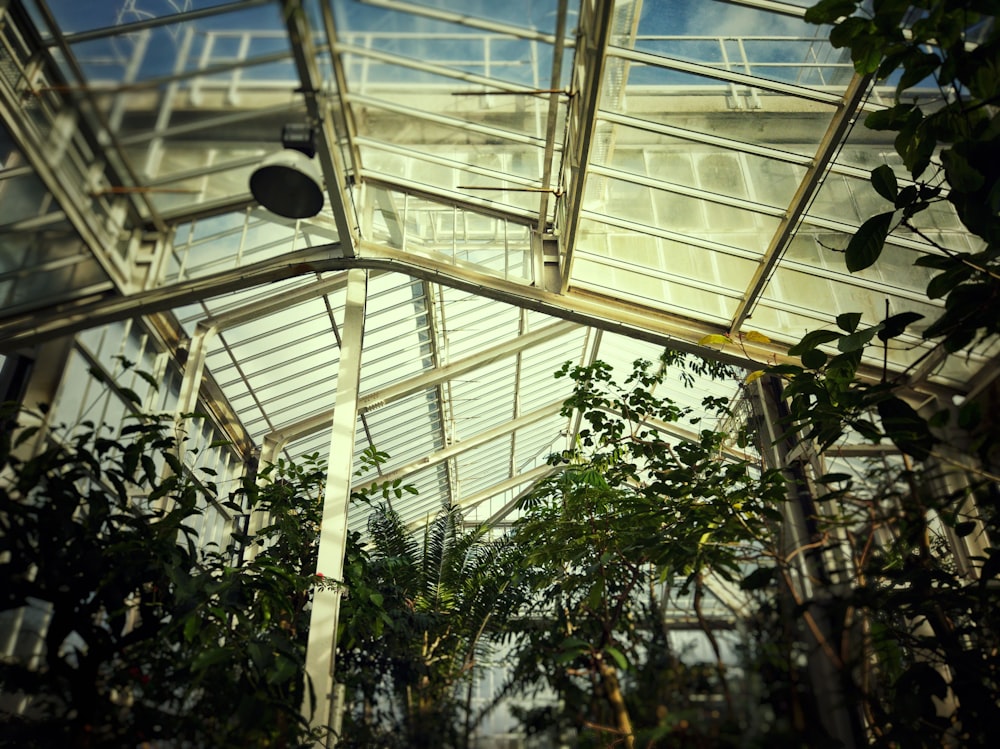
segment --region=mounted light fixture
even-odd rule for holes
[[[320,212],[324,203],[323,176],[318,163],[314,158],[316,151],[316,133],[314,128],[305,124],[286,124],[282,130],[282,142],[284,150],[268,155],[250,176],[250,190],[256,200],[265,208],[274,213],[287,218],[297,219],[313,217]]]

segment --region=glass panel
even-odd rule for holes
[[[832,49],[824,30],[795,17],[713,0],[672,4],[668,13],[660,3],[644,4],[633,45],[635,49],[700,63],[726,71],[742,73],[772,80],[807,85],[832,86],[845,84],[854,72],[845,51]]]
[[[111,26],[120,26],[148,20],[152,18],[165,18],[181,12],[224,5],[232,0],[140,0],[123,0],[113,3],[93,3],[83,4],[75,0],[47,0],[46,5],[58,21],[64,33],[81,32]],[[29,0],[29,7],[35,7],[35,1]]]

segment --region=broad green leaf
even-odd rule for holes
[[[740,582],[740,588],[744,590],[758,590],[769,586],[774,578],[777,570],[773,567],[762,567],[755,570]]]
[[[971,535],[976,530],[977,526],[976,521],[964,521],[957,523],[954,527],[954,532],[959,537],[965,537]]]
[[[896,208],[904,209],[904,216],[911,216],[918,212],[927,208],[927,204],[923,202],[916,202],[919,196],[919,188],[915,185],[909,185],[900,190],[894,202]]]
[[[895,204],[896,198],[898,194],[898,184],[894,172],[890,166],[884,164],[871,171],[871,182],[876,192],[887,200]]]
[[[851,474],[843,473],[838,473],[828,473],[817,477],[816,481],[823,484],[832,483],[836,483],[851,480],[854,478]]]
[[[886,318],[883,322],[883,329],[877,333],[878,338],[883,341],[900,336],[905,330],[908,325],[921,319],[923,319],[924,315],[913,312],[904,312]]]
[[[142,401],[141,397],[133,390],[122,386],[119,390],[120,394],[130,401],[138,405],[141,405]]]
[[[879,324],[851,334],[843,337],[838,342],[838,349],[845,353],[856,351],[862,349],[869,343],[876,333],[882,330],[883,326],[880,322]]]
[[[136,374],[144,380],[151,386],[154,391],[158,391],[160,383],[153,377],[150,373],[143,370],[135,370],[135,374]]]
[[[973,192],[984,186],[986,179],[983,174],[970,163],[965,156],[959,153],[954,148],[942,150],[940,157],[945,170],[948,182],[953,189],[963,192]]]
[[[894,212],[886,212],[870,218],[863,223],[851,239],[846,250],[846,264],[849,271],[853,273],[871,266],[878,258],[882,251],[892,223]]]
[[[605,652],[612,657],[619,669],[624,670],[628,669],[628,663],[623,653],[615,647],[609,646],[605,648]]]
[[[199,629],[200,621],[196,615],[188,615],[187,619],[185,622],[183,630],[184,637],[186,641],[191,642]]]
[[[757,331],[752,330],[744,333],[744,340],[751,342],[766,344],[771,342],[771,339],[767,336]]]
[[[807,23],[818,24],[831,24],[843,17],[851,15],[855,10],[855,0],[821,0],[812,6],[806,9],[804,17]]]
[[[230,653],[226,648],[220,647],[207,649],[201,652],[192,661],[191,668],[193,672],[197,673],[217,664],[221,663],[230,659]]]
[[[831,45],[837,48],[850,47],[854,51],[863,45],[863,40],[871,30],[871,22],[864,18],[858,17],[849,17],[834,26],[829,35]]]
[[[811,349],[801,354],[801,359],[804,366],[810,369],[818,369],[824,366],[828,359],[828,355],[823,351],[819,349]]]
[[[928,284],[926,292],[928,298],[933,299],[944,297],[960,284],[972,275],[973,269],[964,265],[959,265],[933,277]]]
[[[844,313],[837,316],[836,323],[840,329],[848,333],[852,333],[856,331],[861,319],[862,314],[858,312],[851,312],[849,313]]]
[[[866,117],[865,122],[866,127],[873,130],[894,130],[899,128],[911,115],[914,109],[913,104],[900,104],[886,109],[873,112]]]
[[[926,421],[908,404],[900,398],[893,396],[878,403],[877,409],[886,435],[901,451],[920,460],[926,459],[935,442]]]
[[[922,255],[912,262],[915,266],[926,267],[942,270],[947,270],[954,267],[960,263],[960,259],[969,257],[969,253],[959,253],[949,256],[928,254]]]
[[[799,343],[791,347],[787,353],[791,356],[798,356],[807,351],[815,348],[820,345],[831,342],[840,338],[842,333],[830,330],[818,330],[808,332],[800,341]]]
[[[904,69],[897,86],[897,97],[909,88],[932,76],[941,63],[941,59],[937,54],[913,50],[904,61]],[[932,81],[930,85],[935,87],[936,83]]]

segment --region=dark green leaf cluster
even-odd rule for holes
[[[871,129],[896,133],[894,145],[914,183],[900,187],[891,167],[884,165],[872,171],[871,182],[876,191],[892,204],[892,209],[865,220],[846,248],[847,269],[855,273],[877,262],[890,232],[899,226],[920,233],[911,220],[935,203],[946,199],[966,228],[985,242],[979,252],[955,252],[937,244],[940,253],[920,258],[916,264],[940,270],[926,289],[929,299],[945,298],[945,312],[922,333],[926,339],[941,339],[948,351],[958,351],[1000,332],[997,316],[992,313],[1000,294],[998,252],[1000,238],[1000,44],[995,23],[996,7],[984,0],[906,2],[897,0],[869,3],[858,0],[824,0],[806,12],[807,21],[835,24],[829,36],[834,47],[849,47],[857,72],[896,82],[896,104],[868,115],[865,124]],[[903,100],[912,91],[913,101]]]
[[[903,333],[906,327],[922,317],[915,313],[902,313],[890,316],[875,325],[860,328],[861,314],[845,313],[837,317],[838,330],[818,330],[809,332],[789,350],[790,355],[801,357],[802,366],[782,365],[771,367],[768,371],[789,380],[782,393],[788,404],[788,436],[816,441],[822,449],[837,443],[849,429],[874,442],[889,438],[901,451],[920,459],[927,457],[937,441],[928,424],[913,408],[897,395],[895,383],[885,382],[876,384],[858,383],[856,375],[865,346],[876,337],[885,345]],[[835,345],[839,353],[830,356],[820,346]]]
[[[515,539],[526,550],[529,576],[538,594],[517,632],[518,656],[515,678],[520,689],[548,688],[558,693],[566,707],[557,720],[585,736],[594,722],[619,735],[630,732],[658,742],[677,729],[693,703],[678,698],[696,669],[704,669],[701,691],[718,695],[728,687],[714,665],[685,665],[669,648],[662,621],[663,586],[694,594],[696,611],[706,591],[705,577],[710,573],[735,582],[743,578],[747,565],[753,565],[784,493],[780,478],[742,461],[726,459],[721,452],[726,435],[704,429],[688,440],[676,440],[659,426],[698,418],[652,390],[665,376],[665,370],[639,360],[623,384],[615,382],[609,365],[599,361],[587,367],[565,366],[558,375],[571,377],[575,388],[563,412],[579,411],[586,422],[576,449],[552,457],[561,472],[540,484],[522,503],[522,516],[515,524]],[[725,411],[726,402],[709,403],[707,407]],[[710,731],[712,723],[703,716],[701,730]],[[642,688],[653,681],[661,685],[655,689]]]
[[[223,747],[312,745],[311,731],[301,716],[307,607],[313,585],[315,491],[321,476],[315,465],[266,469],[274,480],[264,488],[247,479],[242,491],[223,501],[213,484],[194,477],[179,458],[185,448],[172,419],[140,416],[119,435],[87,422],[74,431],[52,431],[38,452],[26,452],[30,428],[6,434],[0,490],[0,610],[21,623],[19,656],[0,664],[2,692],[24,698],[26,709],[3,713],[2,745],[116,747],[166,741]],[[236,532],[228,549],[202,548],[195,529],[208,514],[229,512],[237,522],[255,507],[270,512],[273,522],[254,539]],[[254,540],[268,545],[250,560],[246,551]]]

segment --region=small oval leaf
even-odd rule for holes
[[[864,269],[870,266],[877,260],[881,253],[890,228],[894,213],[886,212],[875,216],[865,221],[851,239],[846,249],[846,262],[848,270],[853,273]]]
[[[898,184],[894,173],[891,167],[884,163],[871,172],[871,183],[878,194],[894,204],[898,193]]]

